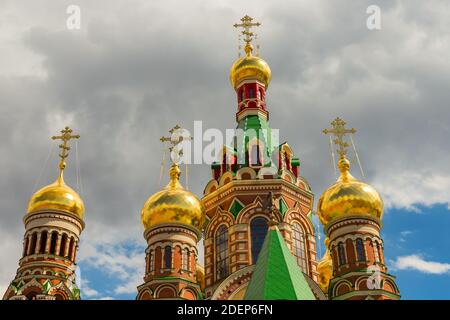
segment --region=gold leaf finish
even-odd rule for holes
[[[29,202],[27,213],[32,213],[37,211],[52,210],[56,210],[74,214],[83,220],[84,214],[84,203],[80,197],[73,189],[66,185],[61,174],[55,182],[38,190],[31,198]]]
[[[161,224],[174,223],[186,225],[193,227],[201,232],[205,218],[205,210],[201,201],[193,194],[183,188],[179,182],[180,170],[177,164],[173,164],[170,169],[170,173],[171,181],[164,189],[151,196],[146,202],[142,210],[141,215],[142,223],[146,229]]]

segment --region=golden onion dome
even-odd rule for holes
[[[271,79],[271,70],[267,62],[257,56],[253,56],[252,53],[253,48],[251,44],[246,44],[245,49],[246,55],[243,57],[238,59],[232,66],[230,72],[230,79],[232,86],[236,89],[237,86],[241,81],[249,79],[255,79],[263,83],[267,89]]]
[[[341,174],[337,182],[325,191],[319,200],[318,205],[318,215],[321,221],[324,226],[336,219],[345,216],[370,216],[381,220],[383,213],[383,202],[378,192],[372,186],[355,179],[349,172],[350,162],[344,157],[339,160],[338,165]]]
[[[161,224],[182,224],[192,227],[201,232],[205,219],[205,211],[203,203],[193,194],[182,187],[179,181],[181,172],[177,164],[173,164],[169,170],[170,178],[169,184],[162,190],[152,195],[145,203],[141,213],[141,219],[143,224],[146,229]]]
[[[77,193],[64,182],[62,170],[58,178],[55,182],[40,189],[30,199],[27,212],[29,214],[39,211],[56,210],[66,212],[75,215],[82,219],[84,216],[84,202]]]
[[[317,268],[318,273],[319,271],[318,283],[323,292],[326,293],[328,292],[329,282],[332,277],[333,273],[333,267],[332,260],[328,246],[329,246],[329,240],[330,239],[326,238],[325,241],[326,250],[324,255],[320,261],[319,262]]]
[[[205,288],[205,274],[204,267],[197,263],[196,265],[196,269],[197,285],[198,283],[200,287],[203,292]]]

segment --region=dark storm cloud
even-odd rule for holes
[[[444,56],[449,50],[448,22],[444,13],[448,5],[438,0],[433,10],[421,2],[378,1],[382,11],[382,31],[369,31],[365,25],[368,1],[314,2],[303,1],[259,3],[255,14],[251,2],[243,8],[239,2],[190,1],[185,3],[136,1],[78,1],[82,11],[82,29],[74,32],[65,28],[65,9],[69,2],[38,1],[31,5],[18,1],[5,4],[7,17],[18,17],[27,24],[20,27],[16,37],[17,51],[30,53],[43,72],[22,74],[6,73],[0,76],[1,172],[1,233],[7,235],[10,242],[0,247],[2,253],[10,252],[12,262],[2,264],[1,285],[5,285],[14,272],[23,232],[21,220],[34,184],[45,162],[51,141],[47,138],[68,123],[81,135],[79,147],[87,227],[83,236],[84,243],[115,243],[131,239],[143,242],[139,213],[146,198],[158,189],[162,147],[158,138],[178,122],[192,131],[193,120],[203,120],[203,128],[234,128],[235,96],[228,79],[229,68],[236,57],[237,36],[231,25],[247,12],[263,22],[260,33],[261,54],[271,65],[273,77],[267,94],[272,127],[281,129],[281,141],[287,140],[301,159],[301,173],[310,182],[317,197],[334,179],[328,151],[328,138],[320,133],[334,117],[340,116],[358,130],[356,142],[368,181],[375,183],[389,204],[409,207],[416,203],[449,202],[450,194],[434,186],[436,181],[442,185],[450,184],[448,141],[449,119],[448,111],[450,68]],[[192,165],[190,169],[190,189],[200,196],[210,174],[208,166]],[[38,185],[43,185],[55,178],[57,161],[55,151]],[[68,182],[75,187],[75,155],[72,149],[68,170]],[[89,260],[95,252],[86,245],[85,256]],[[18,59],[9,58],[10,64],[32,63]],[[164,173],[162,185],[168,181]]]

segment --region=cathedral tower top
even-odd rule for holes
[[[271,78],[271,71],[269,65],[257,55],[255,56],[252,54],[253,50],[252,42],[256,35],[251,28],[258,27],[262,24],[258,22],[251,22],[254,20],[247,15],[241,18],[241,23],[234,24],[234,28],[242,28],[241,34],[244,36],[245,48],[244,46],[245,56],[238,59],[232,66],[230,72],[230,80],[233,87],[237,90],[241,85],[244,80],[256,80],[260,82],[267,88]]]
[[[183,188],[179,180],[181,173],[177,160],[171,157],[172,164],[169,170],[170,181],[165,188],[149,197],[145,203],[141,213],[141,219],[143,224],[146,229],[162,225],[175,224],[187,226],[193,228],[200,235],[202,230],[205,218],[204,207],[200,200],[192,193]],[[177,125],[169,131],[173,135],[170,137],[162,137],[160,142],[168,142],[172,145],[168,150],[175,152],[174,147],[182,141],[182,137],[174,140],[174,132],[182,128]]]
[[[53,183],[38,190],[31,198],[29,202],[27,213],[33,213],[39,211],[52,210],[56,210],[70,213],[75,215],[82,219],[84,216],[84,202],[78,194],[64,182],[63,173],[67,163],[65,161],[69,154],[69,141],[73,139],[79,139],[80,135],[72,135],[72,129],[65,127],[61,132],[61,136],[53,136],[52,140],[62,140],[62,144],[58,145],[62,152],[59,154],[60,160],[59,167],[60,171],[57,180]]]
[[[346,148],[349,146],[345,139],[346,134],[354,134],[357,130],[344,128],[346,123],[341,118],[337,118],[331,123],[333,128],[322,130],[326,134],[331,134],[335,136],[334,142],[338,147],[337,151],[339,155],[338,167],[341,173],[336,183],[327,189],[323,194],[319,200],[318,207],[318,214],[321,221],[324,226],[328,225],[329,223],[345,216],[370,216],[375,218],[381,220],[383,213],[383,202],[380,195],[372,186],[361,181],[352,176],[349,171],[350,167],[350,162],[346,156]]]

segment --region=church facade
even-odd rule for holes
[[[230,80],[236,95],[236,134],[232,145],[223,146],[219,159],[211,165],[211,179],[206,185],[201,199],[184,188],[180,182],[181,169],[178,163],[173,161],[169,171],[169,183],[165,188],[149,197],[140,213],[144,230],[146,262],[142,283],[137,289],[137,300],[170,299],[203,300],[271,300],[275,299],[294,300],[399,299],[400,293],[393,276],[389,274],[385,265],[383,242],[380,234],[383,214],[383,200],[373,187],[353,177],[350,173],[350,163],[346,156],[348,144],[345,137],[356,131],[345,127],[346,123],[339,118],[332,122],[332,128],[323,132],[333,135],[339,157],[340,178],[324,192],[317,203],[317,214],[324,228],[326,252],[320,260],[317,254],[318,243],[313,222],[314,210],[314,195],[301,169],[301,163],[287,142],[280,144],[269,124],[269,108],[265,100],[272,73],[269,66],[254,50],[252,29],[260,25],[246,15],[235,27],[242,28],[246,53],[231,66]],[[73,279],[72,267],[76,264],[77,245],[83,226],[84,205],[80,197],[64,183],[63,176],[69,140],[76,138],[67,127],[58,138],[64,142],[61,148],[60,176],[55,183],[40,190],[33,196],[24,219],[25,227],[24,248],[17,273],[3,299],[79,299],[80,295]],[[198,243],[203,239],[204,261],[198,261]]]

